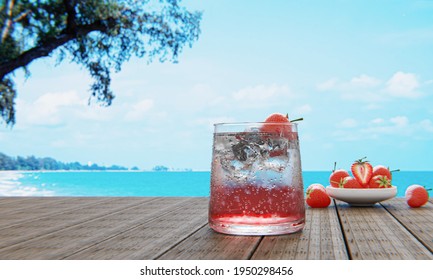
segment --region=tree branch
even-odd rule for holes
[[[28,15],[32,13],[32,11],[30,10],[25,10],[27,11],[23,12],[17,16],[13,19],[13,22],[18,22],[22,20],[28,16]]]
[[[67,14],[67,22],[66,33],[71,33],[73,34],[76,30],[77,26],[76,21],[76,12],[75,8],[76,4],[76,0],[63,0]]]
[[[2,44],[8,35],[13,22],[12,15],[14,4],[14,0],[9,0],[5,3],[6,11],[6,17],[5,24],[4,24],[1,36],[1,42]]]
[[[32,48],[24,52],[16,58],[6,62],[0,65],[0,81],[8,74],[14,71],[19,68],[27,65],[35,59],[48,56],[52,51],[61,46],[72,40],[76,39],[80,36],[85,36],[93,31],[107,32],[110,27],[111,23],[114,19],[110,18],[109,19],[97,21],[91,24],[83,25],[78,25],[75,32],[71,33],[63,32],[58,36],[49,40],[42,44]]]

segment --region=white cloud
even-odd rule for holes
[[[433,39],[433,29],[430,27],[423,27],[425,28],[409,29],[397,32],[392,32],[385,34],[381,34],[377,41],[387,44],[393,47],[397,46],[401,47],[402,46],[407,47],[410,45],[417,45],[425,43],[430,43]],[[418,1],[420,2],[431,3],[430,1]]]
[[[423,120],[422,120],[419,124],[422,130],[427,131],[425,132],[433,133],[433,122],[431,120],[427,119]]]
[[[321,91],[325,91],[330,90],[337,88],[338,83],[338,79],[334,78],[332,78],[324,82],[317,85],[317,89]]]
[[[144,99],[132,105],[130,105],[128,111],[125,116],[125,120],[128,121],[139,121],[143,119],[146,115],[149,110],[154,106],[154,101],[150,99]]]
[[[381,137],[398,136],[404,137],[406,139],[431,139],[433,136],[433,123],[430,119],[425,119],[418,122],[411,122],[407,116],[397,116],[387,119],[377,118],[367,122],[359,122],[353,119],[345,119],[336,127],[340,128],[334,132],[334,136],[341,141],[359,141],[369,139],[380,139]]]
[[[259,85],[252,87],[247,87],[239,90],[233,93],[233,98],[238,101],[243,102],[259,102],[268,101],[277,98],[281,96],[291,96],[291,93],[287,85],[281,85],[273,84],[271,85]]]
[[[342,99],[360,101],[370,104],[364,109],[373,110],[381,108],[378,104],[391,99],[392,98],[418,98],[424,95],[419,90],[422,85],[428,86],[431,82],[427,81],[423,83],[419,81],[418,77],[412,73],[406,73],[399,71],[392,75],[392,77],[385,82],[383,82],[378,78],[362,74],[347,81],[340,81],[335,78],[333,78],[318,85],[317,88],[322,91],[337,91]]]
[[[349,100],[360,101],[372,104],[376,104],[385,99],[380,92],[380,88],[383,83],[380,79],[365,74],[361,74],[361,75],[354,77],[349,80],[343,81],[333,78],[316,86],[321,91],[330,91],[337,92],[342,99]],[[366,109],[368,110],[377,109],[376,106],[371,106],[369,105]]]
[[[33,102],[29,103],[22,100],[17,100],[17,109],[20,113],[19,118],[23,123],[41,125],[58,125],[63,123],[67,117],[72,115],[72,109],[79,107],[84,107],[86,101],[79,96],[74,90],[69,92],[49,93],[42,95]]]
[[[407,117],[405,116],[397,116],[392,118],[391,117],[390,122],[393,124],[398,127],[403,127],[408,125],[409,123],[409,121]]]
[[[312,109],[311,105],[307,104],[303,104],[305,105],[300,106],[296,108],[295,107],[294,113],[300,117],[309,113],[313,110]],[[293,117],[295,117],[294,115]]]
[[[349,118],[344,120],[337,126],[344,128],[353,128],[357,126],[358,126],[358,122],[355,120],[351,118]]]
[[[379,109],[383,108],[383,104],[378,102],[374,102],[367,104],[368,105],[361,107],[364,109],[368,111],[378,110]]]
[[[93,107],[94,108],[89,108],[84,110],[83,112],[79,112],[78,115],[81,119],[96,121],[104,121],[110,119],[110,116],[103,111],[103,110],[107,108],[103,107],[99,108]]]
[[[90,104],[92,105],[86,106],[76,112],[77,117],[84,120],[97,121],[104,121],[111,120],[114,116],[118,112],[113,105],[111,106],[105,107],[107,106],[94,105]]]
[[[370,122],[375,125],[379,125],[385,122],[385,120],[381,118],[378,118],[374,119]]]
[[[203,109],[215,106],[219,106],[221,104],[225,101],[225,97],[223,95],[216,93],[214,89],[209,84],[195,84],[190,91],[185,94],[181,96],[182,107],[185,109]]]
[[[392,96],[397,97],[416,98],[422,95],[416,91],[419,88],[420,84],[415,74],[411,73],[397,72],[387,81],[386,86],[386,91]]]
[[[365,127],[361,129],[361,133],[367,138],[371,135],[371,138],[378,138],[382,136],[397,135],[401,135],[408,136],[413,135],[414,130],[414,126],[409,125],[409,119],[405,116],[395,116],[387,120],[379,119],[375,119],[370,122],[370,125],[367,123]]]
[[[350,82],[350,85],[354,87],[374,87],[378,86],[382,83],[379,79],[363,74],[362,75],[352,78]]]
[[[318,85],[317,84],[317,88],[322,91],[332,90],[345,91],[350,91],[369,88],[373,88],[381,85],[382,81],[374,77],[369,76],[365,74],[361,74],[361,75],[354,77],[348,81],[340,81],[336,78],[330,79]]]
[[[50,143],[50,146],[54,148],[65,148],[70,146],[67,141],[63,140],[55,140]]]
[[[234,118],[226,117],[212,117],[208,118],[199,118],[192,122],[195,124],[201,126],[205,126],[212,130],[213,132],[213,125],[219,123],[231,123],[235,121],[235,119]]]

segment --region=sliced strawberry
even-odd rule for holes
[[[351,169],[353,175],[362,187],[366,188],[371,178],[373,173],[373,169],[371,164],[367,161],[364,161],[364,158],[363,158],[356,161],[352,164]]]
[[[325,208],[329,206],[331,202],[331,200],[325,189],[323,185],[317,184],[312,184],[314,185],[310,185],[307,189],[306,196],[306,204],[313,208]]]
[[[348,176],[343,179],[343,183],[344,182],[341,187],[341,188],[345,188],[356,189],[362,188],[362,186],[361,186],[356,178],[349,176]]]
[[[424,186],[414,184],[416,185],[414,185],[409,186],[406,190],[405,195],[406,201],[409,206],[413,208],[417,208],[422,206],[426,204],[430,195],[428,193]]]
[[[369,185],[368,183],[369,188],[389,188],[392,186],[391,181],[387,176],[381,175],[374,175],[370,180]]]

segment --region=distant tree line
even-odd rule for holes
[[[161,165],[156,165],[158,166],[154,166],[152,169],[152,171],[161,172],[166,172],[170,169],[168,167]]]
[[[15,158],[6,155],[0,152],[0,170],[102,170],[128,170],[128,168],[116,165],[113,165],[109,167],[101,166],[96,164],[86,165],[80,164],[79,162],[65,163],[61,162],[49,157],[39,158],[32,156],[23,157],[19,156]]]

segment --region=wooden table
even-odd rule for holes
[[[425,207],[410,210],[403,199],[396,198],[371,207],[351,207],[342,202],[334,201],[330,207],[323,209],[306,209],[306,225],[303,231],[298,233],[278,236],[232,236],[220,234],[213,231],[207,225],[208,198],[142,197],[12,197],[1,197],[0,202],[0,259],[81,259],[129,259],[303,259],[433,259],[433,203],[431,199]]]

